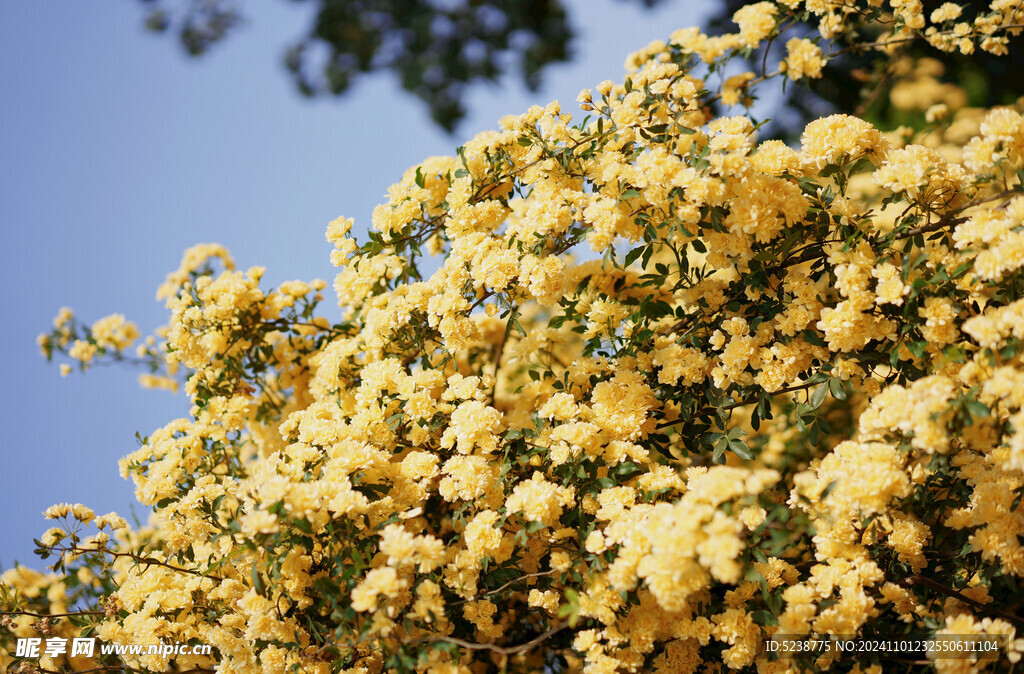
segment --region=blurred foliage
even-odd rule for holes
[[[397,75],[403,88],[425,101],[435,122],[451,133],[466,113],[464,98],[467,86],[478,81],[497,81],[504,72],[517,68],[531,91],[539,86],[544,67],[571,59],[574,34],[563,0],[292,0],[316,5],[315,17],[307,34],[286,50],[284,61],[299,90],[306,96],[345,93],[360,74],[389,69]],[[894,62],[878,61],[877,54],[849,52],[831,61],[825,77],[787,88],[781,98],[770,102],[765,114],[772,119],[761,135],[794,141],[808,120],[840,110],[853,111],[876,124],[887,127],[895,122],[917,127],[924,125],[924,110],[915,116],[892,104],[888,96],[895,80]],[[1015,45],[1006,58],[980,52],[969,55],[940,53],[919,41],[909,45],[910,58],[937,57],[944,65],[943,81],[960,83],[969,92],[971,105],[985,107],[1012,102],[1024,93],[1024,79],[1013,75],[1024,72],[1024,50]],[[245,16],[239,2],[231,0],[141,0],[147,9],[146,24],[151,30],[176,34],[187,54],[201,56],[244,23]],[[745,0],[717,0],[719,9],[708,24],[713,33],[733,30],[732,16]],[[971,16],[987,8],[989,0],[965,0],[961,3]],[[762,54],[753,54],[747,67],[757,71],[764,61]],[[806,36],[814,29],[808,25],[796,25],[789,32]],[[943,0],[923,0],[926,14],[940,5]],[[639,5],[651,7],[665,0],[631,0]],[[777,61],[784,45],[772,44],[773,60]]]
[[[761,138],[777,138],[796,143],[807,121],[839,111],[849,111],[885,129],[902,124],[920,130],[926,125],[925,111],[929,104],[922,100],[919,111],[895,104],[890,96],[894,87],[906,73],[901,69],[898,59],[880,60],[877,52],[864,53],[853,50],[830,59],[823,78],[803,80],[798,86],[789,82],[780,98],[770,101],[762,113],[771,120],[761,131]],[[987,108],[998,105],[1011,104],[1024,94],[1024,51],[1018,42],[1011,42],[1008,55],[998,56],[980,51],[967,55],[959,53],[942,53],[919,39],[902,45],[900,55],[916,63],[926,58],[937,60],[942,64],[941,82],[954,84],[965,89],[969,97],[968,106]],[[735,30],[732,15],[746,4],[747,0],[715,0],[721,6],[708,23],[708,33],[718,33]],[[744,66],[760,73],[763,63],[777,62],[786,53],[783,40],[770,45],[772,54],[765,60],[763,52],[754,53]],[[967,16],[971,17],[989,10],[990,0],[956,0]],[[805,24],[791,27],[789,36],[816,36],[817,17],[805,14]],[[924,15],[929,15],[947,0],[923,0]],[[719,106],[716,114],[726,112]]]
[[[403,88],[427,103],[433,120],[450,132],[466,113],[463,102],[466,86],[477,81],[496,81],[503,72],[517,67],[530,90],[538,88],[544,66],[570,59],[573,34],[565,8],[559,0],[304,0],[316,6],[316,14],[308,33],[287,49],[284,60],[300,91],[309,96],[323,93],[344,94],[359,74],[388,69],[397,75]],[[142,0],[147,9],[146,26],[155,31],[176,34],[189,55],[203,55],[243,23],[243,10],[233,0]],[[639,0],[649,7],[660,0]]]

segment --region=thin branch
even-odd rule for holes
[[[914,236],[939,230],[951,225],[959,224],[965,221],[965,218],[955,217],[967,210],[983,204],[1002,199],[1021,193],[1022,189],[1018,187],[1014,189],[1008,189],[996,194],[979,199],[974,200],[941,218],[935,222],[905,231],[895,238],[899,240],[910,238]]]
[[[759,400],[756,398],[739,401],[719,408],[713,407],[705,407],[697,411],[693,416],[686,419],[682,418],[671,421],[664,422],[656,427],[659,430],[703,416],[709,415],[718,409],[729,410],[755,403]],[[822,382],[811,382],[784,388],[769,394],[771,396],[779,395],[807,389]]]
[[[493,358],[494,374],[494,385],[493,385],[490,397],[490,405],[493,407],[495,403],[496,392],[499,381],[498,375],[501,363],[501,360],[508,335],[508,330],[502,336],[501,340],[495,349]]]
[[[879,47],[885,47],[902,43],[909,42],[921,39],[926,40],[930,37],[916,33],[911,36],[878,41],[869,43],[857,43],[836,51],[828,53],[824,56],[833,57],[854,51],[864,50]],[[1024,29],[1024,24],[1006,24],[993,27],[997,30]],[[955,32],[951,29],[934,33],[933,36],[942,35],[951,35]]]
[[[879,97],[892,76],[893,68],[891,65],[886,68],[885,72],[879,75],[877,80],[874,84],[869,95],[860,102],[855,110],[856,117],[863,117],[867,111],[875,102]]]
[[[894,240],[902,240],[922,234],[933,232],[963,222],[963,218],[956,217],[965,211],[980,205],[1022,193],[1023,189],[1019,186],[984,198],[974,200],[944,216],[935,222],[907,230],[896,236]],[[818,247],[819,243],[815,242],[805,247],[809,249],[799,256],[788,259],[773,267],[763,270],[758,273],[771,274],[796,265],[826,257],[825,250],[812,250]],[[662,330],[661,334],[670,334],[686,327],[694,320],[702,316],[698,311],[687,315],[668,328]],[[745,286],[738,289],[734,294],[730,295],[730,300],[735,298],[745,290]]]
[[[937,222],[917,227],[906,231],[897,236],[895,240],[902,240],[916,236],[921,234],[925,234],[943,229],[948,226],[960,224],[966,220],[966,218],[947,217],[940,218]]]
[[[85,615],[105,615],[104,611],[83,611],[66,613],[46,614],[41,614],[28,611],[0,611],[0,615],[19,616],[26,616],[44,619],[62,618]]]
[[[113,671],[140,672],[144,671],[124,665],[110,665],[81,670],[65,670],[79,674],[83,674],[95,672],[109,672]],[[60,670],[52,670],[38,667],[31,671],[41,672],[43,674],[65,674]],[[200,671],[214,671],[212,670],[197,670]]]
[[[138,672],[141,674],[142,670],[124,665],[108,665],[101,667],[94,667],[90,669],[79,669],[67,670],[67,672],[74,672],[74,674],[86,674],[89,672]],[[196,668],[183,670],[178,674],[196,674],[199,672],[214,672],[218,670],[204,669],[201,666]],[[66,674],[60,670],[50,669],[45,669],[38,667],[34,670],[46,674]]]
[[[71,548],[54,548],[57,550],[74,554],[99,553],[109,555],[116,558],[123,557],[129,558],[134,560],[140,564],[160,566],[171,570],[190,574],[204,578],[220,581],[225,580],[221,577],[213,574],[188,569],[170,564],[153,558],[147,557],[132,553],[119,552],[98,548],[83,548],[75,546]]]
[[[497,593],[513,585],[531,578],[535,578],[553,575],[557,571],[551,570],[549,571],[533,573],[524,575],[509,581],[494,589],[480,595],[478,597],[486,597]],[[471,601],[476,601],[476,599],[466,599],[451,603],[454,606],[462,605]]]
[[[993,614],[1017,624],[1024,625],[1024,617],[1018,616],[987,605],[969,597],[954,589],[944,585],[930,578],[917,574],[912,574],[899,583],[905,586],[919,584],[946,595],[957,599],[981,611]]]
[[[443,641],[456,644],[465,648],[473,650],[487,650],[502,655],[512,655],[518,653],[527,651],[550,638],[567,627],[568,623],[562,622],[557,624],[542,634],[527,642],[513,646],[504,647],[493,644],[486,644],[471,642],[456,638],[447,636],[430,638],[431,641]]]

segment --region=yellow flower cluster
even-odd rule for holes
[[[733,16],[739,32],[712,36],[687,28],[630,56],[623,83],[604,82],[579,96],[587,118],[576,124],[558,103],[532,109],[467,142],[454,157],[433,157],[406,172],[375,212],[367,243],[352,237],[353,220],[340,218],[327,226],[341,320],[317,317],[323,280],[261,289],[262,267],[239,272],[225,249],[208,243],[189,250],[158,293],[170,310],[170,322],[136,352],[151,368],[143,384],[172,388],[181,377],[191,413],[153,432],[120,466],[154,519],[138,531],[79,506],[57,505],[47,515],[60,521],[40,542],[72,572],[111,559],[110,571],[90,596],[113,609],[95,624],[100,637],[120,644],[198,640],[213,645],[217,657],[126,656],[124,665],[150,671],[216,667],[225,672],[542,671],[797,671],[803,663],[769,662],[760,645],[771,634],[1004,634],[1014,643],[1024,564],[1024,252],[1024,118],[1019,107],[970,110],[964,92],[939,85],[937,63],[900,61],[899,46],[916,40],[968,53],[974,44],[996,54],[1020,33],[1020,6],[999,0],[974,18],[948,2],[927,15],[918,0],[786,0],[748,5]],[[894,61],[891,99],[926,119],[919,129],[886,130],[850,114],[835,114],[807,123],[797,146],[761,139],[749,115],[712,117],[714,104],[750,106],[765,81],[826,77],[831,43],[873,48]],[[118,314],[83,328],[64,310],[40,347],[84,363],[119,357],[139,332]],[[806,11],[820,34],[790,38],[775,71],[722,74],[724,60],[766,50]],[[3,581],[48,610],[62,609],[61,577],[45,579],[20,570]],[[816,667],[880,672],[878,658],[855,665],[824,658]],[[87,524],[105,529],[92,539],[75,538]],[[1001,666],[1020,654],[1010,646],[999,653]]]

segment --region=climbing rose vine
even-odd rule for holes
[[[136,529],[115,513],[98,517],[85,505],[54,505],[38,545],[51,573],[16,567],[3,574],[0,663],[15,671],[430,672],[873,671],[901,665],[881,653],[774,660],[763,649],[770,635],[987,635],[1001,638],[996,659],[933,659],[936,671],[1006,670],[1019,659],[1024,558],[1024,105],[973,109],[965,90],[944,81],[940,62],[904,58],[908,46],[923,42],[937,50],[1002,54],[1020,39],[1024,10],[1018,0],[998,0],[977,17],[948,2],[927,15],[917,0],[784,0],[748,5],[735,14],[738,33],[711,36],[685,28],[629,57],[625,80],[581,92],[579,122],[554,103],[503,120],[447,157],[434,157],[409,170],[375,211],[367,241],[350,238],[350,218],[328,225],[340,320],[317,313],[327,284],[318,280],[261,289],[262,267],[241,271],[217,244],[193,247],[157,293],[170,310],[169,324],[131,351],[140,331],[118,314],[87,325],[63,309],[39,345],[68,372],[108,360],[141,360],[145,387],[185,388],[192,413],[154,431],[119,464],[152,519]],[[759,138],[749,109],[768,88],[827,76],[829,60],[853,51],[887,64],[890,80],[864,96],[888,95],[913,123],[887,130],[848,113],[808,123],[797,147]],[[39,636],[94,636],[106,643],[209,643],[211,655],[17,656],[15,640]],[[736,56],[761,66],[760,72],[736,72]]]

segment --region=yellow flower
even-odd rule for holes
[[[825,62],[820,48],[809,40],[805,38],[792,38],[786,44],[788,56],[784,62],[786,75],[792,80],[799,80],[805,77],[812,78],[820,78]]]
[[[740,28],[739,38],[742,45],[749,48],[756,48],[762,40],[766,39],[775,28],[775,17],[777,10],[776,5],[771,2],[758,2],[741,8],[733,14],[733,19]]]
[[[373,611],[377,609],[378,603],[378,596],[382,594],[389,598],[396,596],[406,585],[407,581],[399,578],[395,569],[391,567],[384,567],[370,570],[362,581],[353,589],[351,597],[353,609],[359,612]]]

